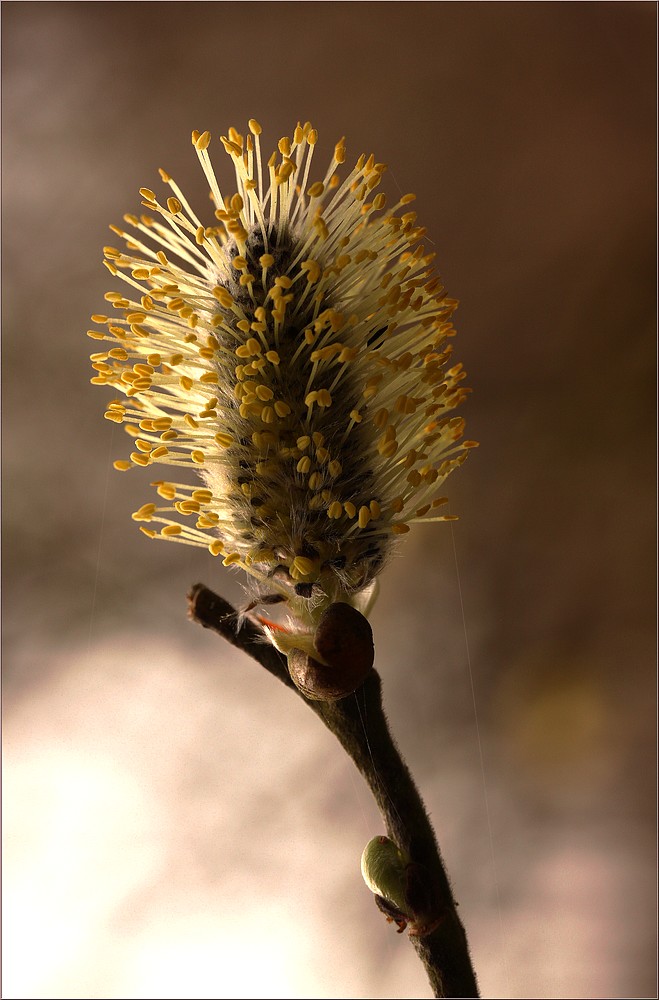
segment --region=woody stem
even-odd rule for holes
[[[264,639],[263,629],[249,617],[241,618],[230,604],[201,584],[196,584],[189,595],[189,614],[192,620],[214,631],[253,658],[301,697],[337,738],[366,780],[375,798],[389,836],[412,860],[427,871],[429,897],[433,902],[429,932],[423,936],[409,936],[425,968],[435,997],[455,997],[474,998],[479,996],[475,975],[470,959],[465,931],[457,913],[451,887],[429,818],[413,779],[392,738],[382,706],[380,677],[374,670],[355,694],[334,702],[310,701],[295,687],[288,673],[286,658]]]

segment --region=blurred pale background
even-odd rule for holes
[[[110,223],[139,208],[138,187],[156,185],[163,165],[202,207],[208,194],[189,140],[191,128],[221,133],[255,115],[272,144],[300,119],[314,121],[326,156],[345,133],[350,156],[372,151],[391,166],[385,184],[392,195],[414,189],[450,294],[460,299],[456,353],[470,372],[469,434],[482,445],[450,483],[451,509],[461,521],[414,530],[385,574],[373,621],[391,725],[425,795],[453,880],[485,997],[642,997],[655,995],[654,706],[654,3],[404,3],[11,3],[3,3],[4,253],[4,996],[18,998],[427,997],[429,987],[411,946],[379,916],[358,872],[361,849],[382,828],[362,781],[309,710],[261,670],[185,620],[185,589],[198,579],[241,601],[239,582],[207,555],[144,540],[129,513],[151,497],[149,472],[120,476],[109,468],[129,440],[101,416],[108,393],[90,385],[88,322],[110,284],[99,258]]]

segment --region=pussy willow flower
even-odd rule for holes
[[[192,141],[211,190],[212,224],[202,221],[172,178],[163,169],[160,176],[171,193],[161,201],[151,189],[139,189],[148,214],[124,216],[128,229],[111,227],[126,247],[105,247],[106,267],[128,287],[105,294],[114,315],[94,315],[90,337],[105,342],[103,351],[92,356],[95,384],[110,385],[127,398],[110,401],[105,418],[122,424],[135,443],[130,457],[113,463],[118,470],[166,465],[168,478],[153,482],[160,500],[143,505],[133,516],[147,536],[206,548],[260,580],[267,592],[282,596],[303,621],[313,622],[330,601],[364,602],[396,539],[415,523],[451,519],[441,512],[443,480],[465,459],[474,442],[462,441],[464,420],[450,414],[466,397],[463,366],[451,364],[452,315],[457,303],[446,296],[425,249],[408,194],[389,210],[377,189],[386,167],[363,154],[341,180],[346,151],[340,140],[322,180],[310,180],[317,130],[299,124],[264,164],[260,152],[261,125],[251,119],[246,138],[232,128],[220,141],[233,166],[235,190],[223,194],[209,156],[210,132],[192,132]],[[179,482],[179,470],[195,472],[202,482]]]

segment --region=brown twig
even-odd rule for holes
[[[430,902],[425,926],[409,937],[426,969],[435,997],[479,997],[464,929],[458,916],[450,884],[427,813],[411,775],[392,738],[383,709],[380,677],[374,670],[355,694],[334,702],[311,701],[305,698],[292,682],[288,672],[286,658],[267,642],[262,628],[249,617],[240,617],[230,604],[201,584],[196,584],[189,595],[189,613],[192,620],[214,631],[253,658],[302,698],[338,739],[366,780],[378,804],[388,835],[428,876],[424,890]]]

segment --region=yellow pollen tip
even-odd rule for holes
[[[133,520],[140,521],[150,521],[156,510],[156,504],[152,503],[145,504],[131,515]]]
[[[371,519],[371,514],[369,508],[365,506],[362,506],[359,511],[358,524],[361,529],[365,528]]]
[[[313,560],[307,557],[301,556],[296,556],[292,564],[291,569],[295,571],[302,576],[310,576],[314,571],[315,565]]]

